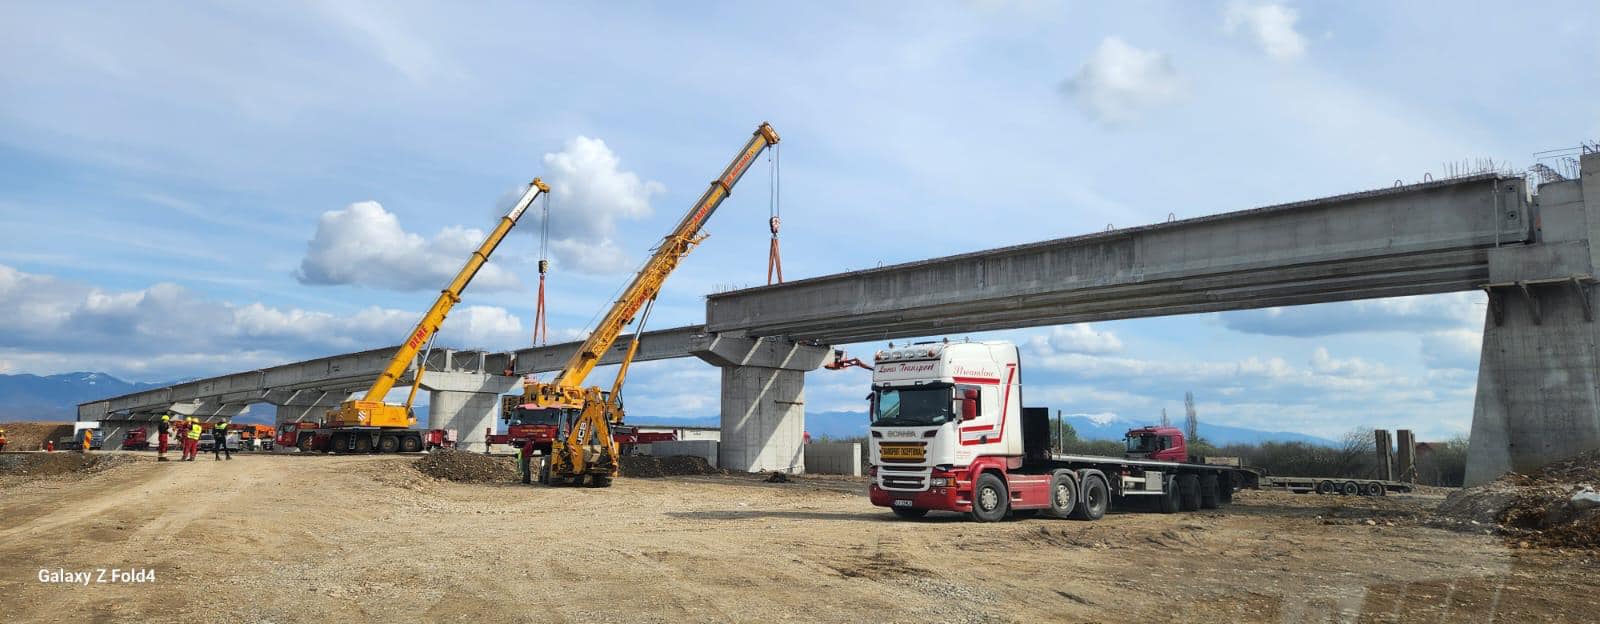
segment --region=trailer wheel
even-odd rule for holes
[[[1381,482],[1371,482],[1366,485],[1365,490],[1365,494],[1369,496],[1384,496],[1386,493],[1386,489]]]
[[[385,435],[380,438],[378,449],[381,453],[393,453],[398,451],[400,446],[400,441],[399,437],[391,435]]]
[[[1203,509],[1217,509],[1220,505],[1219,500],[1220,496],[1218,490],[1219,490],[1218,477],[1214,474],[1206,474],[1200,476],[1200,507]]]
[[[1335,491],[1334,483],[1328,480],[1323,480],[1317,484],[1315,491],[1320,495],[1326,495],[1333,494]]]
[[[1051,488],[1052,492],[1051,509],[1052,514],[1059,518],[1069,518],[1075,509],[1078,497],[1078,484],[1069,472],[1056,472],[1052,477]]]
[[[1200,510],[1202,500],[1198,475],[1188,474],[1177,476],[1180,495],[1180,509],[1185,512]]]
[[[1180,510],[1181,502],[1181,497],[1177,481],[1177,475],[1167,477],[1165,485],[1165,493],[1158,499],[1158,512],[1165,514],[1175,513]]]
[[[1103,478],[1096,475],[1089,475],[1083,484],[1081,500],[1070,516],[1074,519],[1092,521],[1100,519],[1105,515],[1109,502],[1109,491]]]
[[[422,442],[420,436],[412,435],[401,437],[400,444],[400,451],[407,453],[419,452],[422,448]]]
[[[991,473],[983,473],[976,481],[973,491],[972,510],[967,514],[971,519],[981,522],[994,522],[1002,520],[1009,510],[1009,494],[1004,482],[998,477]]]
[[[1225,506],[1231,504],[1233,500],[1234,489],[1232,483],[1232,476],[1219,477],[1218,500],[1221,506]]]
[[[893,513],[898,517],[906,519],[920,519],[927,515],[929,510],[916,508],[901,508],[897,507],[892,509]]]
[[[1361,488],[1355,481],[1346,481],[1341,488],[1341,495],[1353,496],[1361,494]]]

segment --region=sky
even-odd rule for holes
[[[710,236],[670,278],[650,322],[655,329],[703,321],[704,294],[765,283],[769,213],[781,211],[784,276],[791,279],[1377,188],[1439,175],[1465,159],[1520,171],[1540,152],[1600,139],[1600,9],[1590,3],[1079,3],[996,1],[910,3],[485,3],[472,6],[402,2],[162,3],[0,3],[0,317],[0,374],[101,371],[139,382],[201,377],[397,343],[532,176],[548,180],[549,329],[554,340],[576,339],[762,120],[783,134],[776,203],[771,161],[759,161],[707,226]],[[1184,391],[1194,391],[1202,421],[1334,437],[1357,427],[1415,428],[1425,440],[1469,431],[1485,301],[1465,293],[975,334],[1024,345],[1028,403],[1139,424],[1182,413]],[[543,212],[524,218],[466,294],[439,336],[440,346],[508,350],[530,345]],[[661,418],[716,414],[716,369],[680,360],[639,365],[629,381],[629,411]],[[869,378],[859,370],[807,374],[807,411],[860,410]],[[866,356],[880,343],[844,346]]]

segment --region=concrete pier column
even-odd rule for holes
[[[719,445],[719,467],[735,470],[804,473],[803,441],[805,431],[804,374],[822,365],[831,353],[830,347],[800,344],[776,338],[750,338],[712,335],[693,339],[690,351],[699,358],[722,369],[721,392],[721,441]]]
[[[1600,153],[1582,157],[1580,179],[1547,182],[1539,188],[1537,244],[1490,249],[1490,283],[1483,285],[1488,297],[1472,430],[1465,479],[1467,486],[1488,482],[1509,471],[1523,472],[1600,447],[1600,323],[1596,323],[1595,268],[1600,263]]]
[[[487,451],[486,430],[496,426],[500,408],[500,397],[520,382],[520,377],[477,373],[451,372],[428,372],[423,376],[422,387],[430,391],[426,428],[452,430],[459,449],[475,451]]]

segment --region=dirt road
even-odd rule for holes
[[[1422,527],[1417,516],[1438,497],[1340,498],[1245,492],[1225,511],[1183,515],[1114,514],[1097,523],[1036,519],[985,525],[937,517],[905,523],[868,504],[857,483],[830,478],[771,485],[743,477],[624,479],[605,490],[461,484],[425,478],[402,458],[244,455],[230,462],[157,463],[144,458],[93,474],[40,478],[0,477],[0,621],[303,622],[427,621],[602,622],[1008,622],[1160,622],[1181,618],[1184,622],[1499,622],[1592,621],[1600,567],[1593,554],[1508,550],[1499,538]],[[75,584],[39,581],[42,571],[90,572],[100,569],[154,570],[154,581]]]

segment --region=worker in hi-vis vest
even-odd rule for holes
[[[197,418],[190,417],[189,422],[189,426],[185,441],[185,461],[195,461],[198,451],[198,446],[202,433],[202,427]]]
[[[214,459],[220,461],[225,454],[227,459],[231,461],[231,450],[227,448],[226,442],[228,430],[228,422],[224,420],[214,424],[212,431],[214,443]]]

